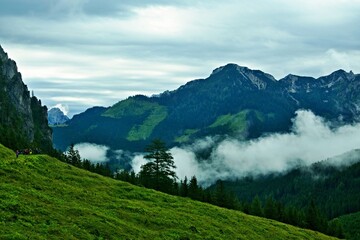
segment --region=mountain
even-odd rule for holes
[[[259,70],[253,70],[233,64],[228,64],[214,70],[208,78],[191,81],[174,91],[166,91],[160,95],[149,97],[138,95],[119,102],[109,108],[94,108],[78,115],[68,122],[68,127],[54,128],[54,143],[56,147],[63,150],[72,143],[88,142],[107,145],[114,149],[122,149],[141,152],[151,139],[160,138],[167,142],[169,146],[179,145],[185,143],[190,143],[196,139],[211,135],[223,136],[228,135],[245,139],[256,138],[266,133],[289,131],[296,109],[308,109],[329,120],[345,123],[357,121],[360,108],[360,75],[339,70],[327,76],[317,78],[289,75],[283,79],[277,80],[272,76]]]
[[[297,105],[299,107],[312,110],[315,114],[323,116],[328,119],[334,119],[337,117],[341,117],[342,121],[351,122],[355,120],[359,120],[357,116],[360,108],[360,76],[355,74],[351,71],[348,73],[343,70],[338,70],[327,76],[324,76],[317,79],[309,77],[302,77],[290,75],[279,81],[282,86]]]
[[[0,144],[0,208],[0,239],[150,239],[336,239],[317,232],[298,228],[271,220],[247,215],[238,211],[229,210],[179,197],[172,196],[95,174],[66,164],[46,155],[21,155],[16,159],[14,153]]]
[[[47,110],[46,106],[42,106],[41,101],[34,96],[30,96],[30,93],[26,85],[23,83],[21,75],[18,71],[16,63],[9,58],[0,45],[0,143],[1,143],[13,149],[12,150],[31,147],[46,150],[52,149],[52,133],[51,128],[48,127]]]
[[[48,124],[51,125],[59,125],[63,124],[69,120],[69,118],[58,108],[53,108],[48,111]]]

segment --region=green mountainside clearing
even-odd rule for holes
[[[229,210],[179,197],[170,196],[165,194],[131,185],[127,183],[108,178],[76,168],[45,155],[21,155],[16,159],[13,152],[0,145],[0,239],[335,239],[313,231],[301,229],[274,221],[246,215],[240,212]]]
[[[155,127],[167,117],[167,108],[157,103],[146,101],[139,99],[134,98],[130,98],[119,102],[103,113],[102,116],[120,119],[124,117],[136,117],[141,119],[141,123],[133,126],[129,131],[126,139],[129,141],[133,141],[144,140],[150,137]]]
[[[148,114],[155,111],[166,112],[166,107],[160,105],[160,104],[139,99],[135,98],[129,98],[127,99],[119,102],[114,105],[102,114],[102,116],[107,117],[117,118],[121,118],[125,116],[139,116],[143,115]]]
[[[247,110],[245,110],[233,115],[230,114],[219,116],[214,123],[210,125],[210,128],[213,128],[223,126],[227,126],[230,130],[235,131],[241,132],[245,130],[246,128],[246,118],[247,114],[249,111]]]
[[[200,130],[198,129],[187,129],[185,130],[183,135],[179,137],[176,137],[174,141],[178,143],[184,143],[189,141],[191,136],[192,135],[198,132]]]

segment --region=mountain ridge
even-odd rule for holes
[[[105,136],[108,131],[100,122],[91,125],[85,124],[78,129],[72,126],[72,120],[70,120],[68,128],[54,128],[54,138],[55,146],[63,149],[70,144],[65,138],[57,136],[68,136],[71,132],[80,131],[79,135],[72,138],[75,143],[91,140],[95,144],[109,144],[113,147],[141,151],[149,140],[155,138],[161,138],[170,145],[180,144],[176,139],[186,139],[187,144],[198,138],[210,135],[235,135],[247,139],[256,138],[265,133],[290,131],[291,121],[298,109],[308,109],[330,121],[341,118],[343,122],[350,123],[355,121],[360,112],[360,75],[339,70],[325,76],[317,78],[290,75],[277,81],[271,74],[257,70],[253,70],[233,64],[228,64],[212,71],[208,78],[193,80],[172,91],[166,91],[158,95],[150,97],[138,95],[119,102],[108,109],[107,114],[100,116],[103,121],[109,122],[112,116],[108,112],[116,112],[125,111],[126,102],[133,101],[133,106],[130,111],[138,111],[143,113],[136,116],[123,114],[121,118],[114,118],[112,123],[111,132],[115,131],[117,136],[106,136],[107,141],[94,140],[98,128],[102,129],[101,135]],[[229,124],[219,125],[215,123],[226,116],[233,117],[246,111],[246,115],[240,123],[242,131],[233,132]],[[85,114],[79,114],[93,123],[93,119]],[[163,109],[162,113],[157,113],[159,107]]]

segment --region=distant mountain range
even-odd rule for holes
[[[191,81],[174,91],[167,91],[159,95],[150,97],[138,95],[119,102],[109,108],[101,107],[95,107],[75,116],[68,122],[66,127],[53,127],[54,143],[56,147],[63,150],[72,143],[87,142],[107,145],[114,149],[125,149],[133,151],[142,151],[144,147],[151,139],[160,138],[167,142],[169,146],[190,143],[196,139],[209,135],[230,136],[245,139],[255,138],[270,132],[284,132],[289,131],[296,109],[308,109],[328,120],[346,123],[357,121],[360,109],[360,75],[342,70],[335,71],[329,75],[318,78],[289,75],[282,79],[277,80],[271,75],[258,70],[254,70],[234,64],[229,64],[214,70],[208,78]]]
[[[48,112],[48,124],[51,125],[60,125],[65,123],[69,120],[68,116],[67,116],[58,108],[51,108]]]

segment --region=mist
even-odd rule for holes
[[[338,166],[345,164],[344,157],[338,156],[360,147],[360,124],[353,124],[336,127],[331,127],[331,123],[316,115],[310,111],[304,110],[298,110],[294,119],[292,119],[293,125],[290,133],[275,133],[254,140],[246,141],[242,141],[232,138],[225,139],[216,144],[214,138],[206,138],[196,142],[191,145],[180,147],[175,147],[170,150],[174,158],[177,176],[181,179],[195,175],[202,185],[207,186],[219,179],[226,180],[233,180],[247,176],[257,176],[272,173],[282,173],[301,165],[309,165],[316,162],[330,158],[333,160],[328,163]],[[146,162],[140,154],[132,159],[131,165],[136,173],[140,170],[140,166]],[[202,149],[206,149],[212,147],[210,157],[206,160],[198,160],[195,153]]]
[[[74,144],[74,149],[78,150],[80,155],[82,159],[87,159],[91,161],[93,163],[104,163],[110,160],[107,157],[107,152],[110,148],[106,146],[102,145],[99,145],[91,143],[80,143],[75,145]]]

